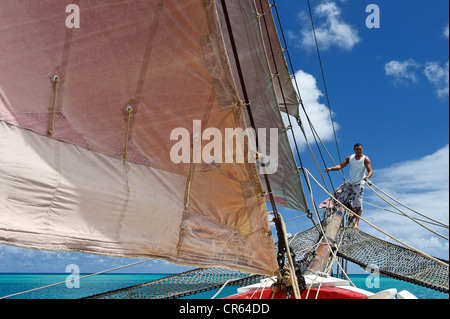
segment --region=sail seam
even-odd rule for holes
[[[134,99],[135,105],[137,107],[140,101],[147,71],[153,47],[153,43],[157,32],[160,20],[165,4],[165,0],[161,0],[158,4],[155,11],[152,24],[151,24],[147,41],[146,48],[141,69]]]
[[[58,175],[57,180],[57,185],[55,189],[53,195],[52,193],[52,198],[48,207],[47,217],[46,220],[45,224],[47,229],[47,231],[50,225],[51,225],[50,221],[49,221],[52,208],[55,202],[55,200],[61,186],[61,180],[62,176],[61,171],[59,168],[57,171]],[[56,153],[57,157],[60,157],[57,155],[59,155],[58,151],[54,152]],[[59,160],[57,159],[56,163],[59,163]]]

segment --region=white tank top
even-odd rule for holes
[[[362,179],[365,177],[366,168],[364,163],[365,159],[365,158],[364,154],[361,159],[357,160],[356,161],[355,154],[353,154],[350,158],[349,162],[350,166],[350,175],[349,180],[348,178],[349,183],[353,183]],[[356,184],[366,183],[364,182],[366,181],[361,181],[357,183]]]

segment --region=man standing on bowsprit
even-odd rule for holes
[[[338,171],[344,168],[350,163],[350,176],[348,180],[344,185],[341,193],[338,197],[338,201],[346,205],[348,208],[359,216],[361,216],[365,182],[373,175],[371,162],[368,156],[363,155],[363,146],[357,142],[354,147],[355,154],[349,156],[340,164],[336,166],[328,168],[325,168],[325,172],[334,171]],[[358,230],[359,220],[357,217],[353,228]],[[352,216],[351,221],[356,217]],[[367,170],[367,175],[365,174]]]

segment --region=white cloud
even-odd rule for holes
[[[407,85],[416,84],[420,81],[418,75],[422,66],[413,59],[409,59],[403,62],[394,60],[385,64],[385,74],[393,79],[395,85]],[[435,87],[435,91],[438,97],[443,98],[449,95],[449,63],[448,60],[443,67],[437,62],[426,62],[423,69],[423,73],[431,84]]]
[[[329,1],[325,1],[314,8],[314,15],[316,36],[319,44],[320,49],[325,50],[335,46],[345,50],[351,50],[360,40],[357,29],[344,21],[342,17],[341,9],[337,6],[335,2]],[[299,41],[302,46],[315,47],[315,41],[313,33],[311,29],[311,23],[306,23],[306,19],[309,19],[309,14],[307,17],[303,12],[299,16],[305,22],[304,26],[299,35],[293,32],[288,32],[288,35],[292,40]]]
[[[440,98],[448,97],[449,93],[449,62],[447,61],[443,66],[438,62],[433,62],[429,61],[422,65],[413,59],[409,59],[403,62],[394,60],[385,64],[385,74],[393,79],[395,85],[405,85],[416,84],[420,81],[418,75],[421,68],[423,73],[432,86],[434,86],[436,95]],[[449,37],[449,25],[447,24],[443,31],[442,35],[448,39]]]
[[[296,72],[296,77],[304,107],[317,133],[323,141],[329,141],[333,139],[334,135],[328,107],[320,102],[320,100],[323,94],[317,86],[317,82],[313,75],[307,73],[301,70]],[[302,109],[299,112],[304,127],[307,135],[308,141],[311,143],[313,136],[307,119]],[[299,125],[293,125],[297,143],[302,150],[306,145],[303,134],[298,126]],[[285,114],[283,112],[283,119],[287,127],[288,122]],[[339,130],[339,124],[335,123],[335,129]],[[295,119],[291,118],[291,123],[296,123]],[[292,139],[292,135],[288,134],[289,138]],[[291,145],[293,145],[293,141],[291,139]]]
[[[448,225],[449,221],[449,147],[448,145],[433,154],[420,159],[399,163],[387,168],[374,171],[373,181],[375,185],[391,196],[407,206],[423,214]],[[420,250],[432,255],[448,259],[449,248],[448,241],[423,228],[406,217],[397,215],[383,210],[376,209],[366,204],[362,217],[366,219],[387,233]],[[396,210],[384,202],[367,187],[365,195],[365,201],[394,211]],[[361,222],[361,230],[380,238],[384,236],[366,224]],[[448,238],[449,233],[448,229],[434,226],[424,223],[428,227]],[[426,219],[391,201],[390,202],[412,217]],[[392,242],[392,239],[385,239]]]
[[[404,62],[396,61],[391,61],[385,65],[385,74],[393,78],[395,84],[403,84],[407,85],[411,83],[416,84],[418,80],[416,73],[417,69],[421,66],[414,60],[410,59]]]
[[[442,98],[449,95],[449,62],[447,61],[444,67],[441,67],[439,63],[435,62],[427,62],[424,71],[424,73],[428,80],[432,83],[436,90],[437,95]],[[448,26],[447,28],[447,38],[448,36]]]

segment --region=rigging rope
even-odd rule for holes
[[[312,12],[309,0],[307,0],[310,16],[316,47],[322,76],[324,87],[325,93],[327,100],[330,116],[331,121],[333,129],[335,141],[340,162],[342,162],[338,144],[336,132],[333,119],[330,102],[327,88],[323,66],[318,43],[314,24]]]
[[[53,78],[54,86],[54,96],[52,109],[51,122],[51,126],[49,132],[48,131],[49,136],[53,136],[55,132],[54,129],[54,121],[56,110],[56,106],[58,93],[58,89],[60,80],[59,76],[55,75]]]
[[[400,202],[383,191],[374,184],[372,183],[373,186],[382,193],[386,196],[400,205],[420,215],[421,216],[433,221],[436,223],[440,224],[443,227],[449,228],[449,225],[447,225],[430,217],[423,214],[411,208]],[[374,193],[376,193],[375,190]],[[448,241],[448,238],[447,239]]]
[[[364,204],[369,205],[378,209],[382,210],[395,214],[402,216],[404,215],[402,214],[397,212],[389,209],[387,209],[365,201],[364,202],[363,200]],[[439,224],[435,223],[422,219],[417,218],[413,218],[413,219],[426,223],[433,225],[437,227],[448,228],[446,229],[450,228],[446,225]]]
[[[442,238],[446,239],[448,242],[449,238],[444,236],[437,232],[422,224],[407,214],[393,205],[376,192],[371,186],[372,183],[367,183],[370,189],[378,196],[388,204],[399,211],[403,216],[407,217],[413,221],[414,222],[431,232],[437,235]]]
[[[127,126],[126,130],[125,143],[123,156],[123,160],[124,164],[126,163],[128,155],[128,145],[130,129],[131,119],[132,114],[133,110],[131,106],[127,106],[126,110],[127,112]]]

